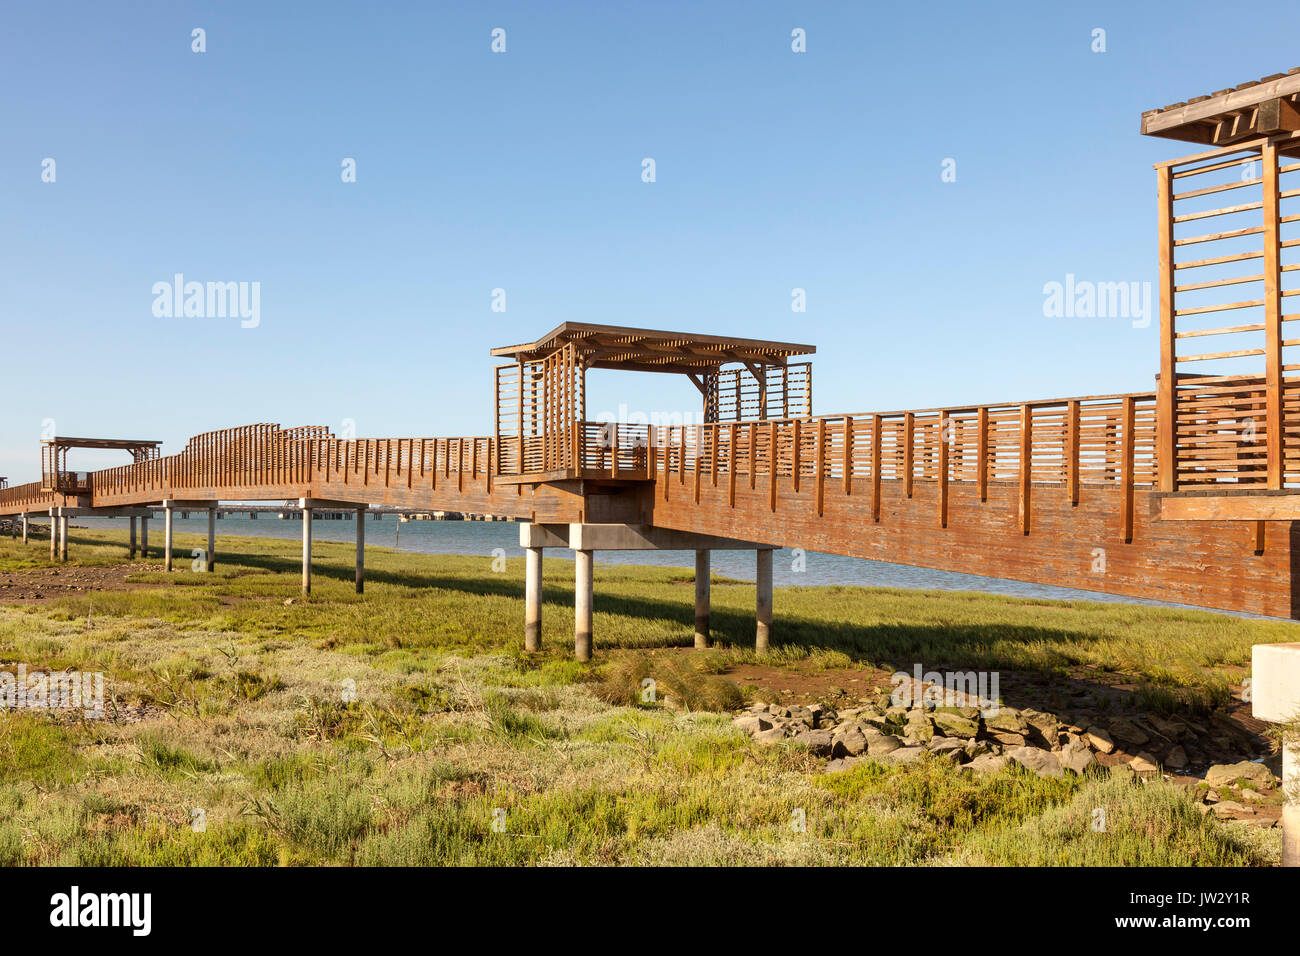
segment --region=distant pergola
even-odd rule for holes
[[[95,449],[122,450],[131,454],[133,464],[158,458],[161,441],[87,438],[57,436],[42,441],[42,491],[53,491],[65,494],[90,491],[87,478],[68,470],[66,462],[67,454],[71,449]]]
[[[582,475],[588,450],[596,433],[603,424],[587,422],[585,373],[589,368],[687,375],[702,395],[705,422],[805,418],[811,415],[811,364],[788,362],[791,357],[814,354],[815,346],[785,342],[572,322],[565,322],[533,342],[491,349],[491,355],[513,360],[496,368],[495,431],[499,449],[498,474],[518,476]],[[629,434],[632,441],[640,444],[642,436]],[[615,445],[620,441],[618,433],[611,434]]]

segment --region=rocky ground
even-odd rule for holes
[[[1163,776],[1187,784],[1204,810],[1222,818],[1245,820],[1263,826],[1275,826],[1280,813],[1281,796],[1276,775],[1267,765],[1258,740],[1238,723],[1218,713],[1205,717],[1137,715],[1125,716],[1066,715],[1004,706],[982,712],[975,706],[900,706],[884,695],[836,710],[817,703],[792,705],[755,703],[733,721],[760,745],[773,746],[789,740],[828,760],[826,772],[844,771],[864,761],[907,762],[929,757],[949,760],[977,773],[996,772],[1013,763],[1042,776],[1104,772]]]
[[[83,566],[69,565],[62,567],[16,572],[0,572],[0,603],[36,603],[87,592],[131,590],[146,585],[125,581],[128,576],[154,571],[163,573],[163,565],[140,562],[106,566]]]

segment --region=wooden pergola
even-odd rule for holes
[[[89,479],[67,469],[66,460],[69,451],[75,449],[94,449],[123,450],[131,454],[133,464],[156,459],[159,455],[160,441],[68,437],[57,436],[42,441],[42,491],[52,491],[67,494],[87,493],[90,489]]]
[[[644,471],[642,456],[650,435],[647,426],[587,421],[585,372],[594,369],[683,374],[690,379],[702,395],[705,422],[806,418],[811,415],[811,364],[788,362],[791,357],[814,354],[815,346],[796,343],[571,322],[566,322],[532,342],[491,349],[491,355],[514,360],[495,369],[495,436],[499,447],[495,475],[550,480],[595,472],[612,477]]]
[[[1238,496],[1247,492],[1279,493],[1300,483],[1300,410],[1295,401],[1300,385],[1300,310],[1287,300],[1300,292],[1288,286],[1287,274],[1300,269],[1289,223],[1300,221],[1300,210],[1293,203],[1300,192],[1300,85],[1300,68],[1142,113],[1142,133],[1210,147],[1197,154],[1157,163],[1159,294],[1161,358],[1157,398],[1159,490],[1168,495],[1212,496],[1219,512],[1243,519],[1277,513],[1278,502]],[[1162,514],[1169,519],[1204,512],[1212,503],[1171,500],[1162,502]]]

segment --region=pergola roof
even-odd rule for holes
[[[51,439],[44,440],[43,444],[69,448],[118,449],[129,450],[160,447],[161,441],[82,438],[57,436]]]
[[[1211,146],[1227,146],[1239,141],[1300,129],[1300,66],[1285,73],[1274,74],[1230,88],[1144,112],[1141,121],[1141,133]]]
[[[751,365],[784,365],[788,356],[815,354],[815,346],[782,342],[581,323],[565,322],[534,342],[492,349],[491,355],[525,361],[541,359],[570,343],[574,345],[586,367],[661,372],[688,373],[712,371],[725,364],[740,363]]]

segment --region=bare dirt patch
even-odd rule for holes
[[[145,582],[127,581],[128,577],[152,572],[163,573],[163,566],[138,561],[118,565],[81,567],[67,566],[56,568],[0,572],[0,603],[13,604],[40,603],[85,592],[134,590],[154,585]]]

